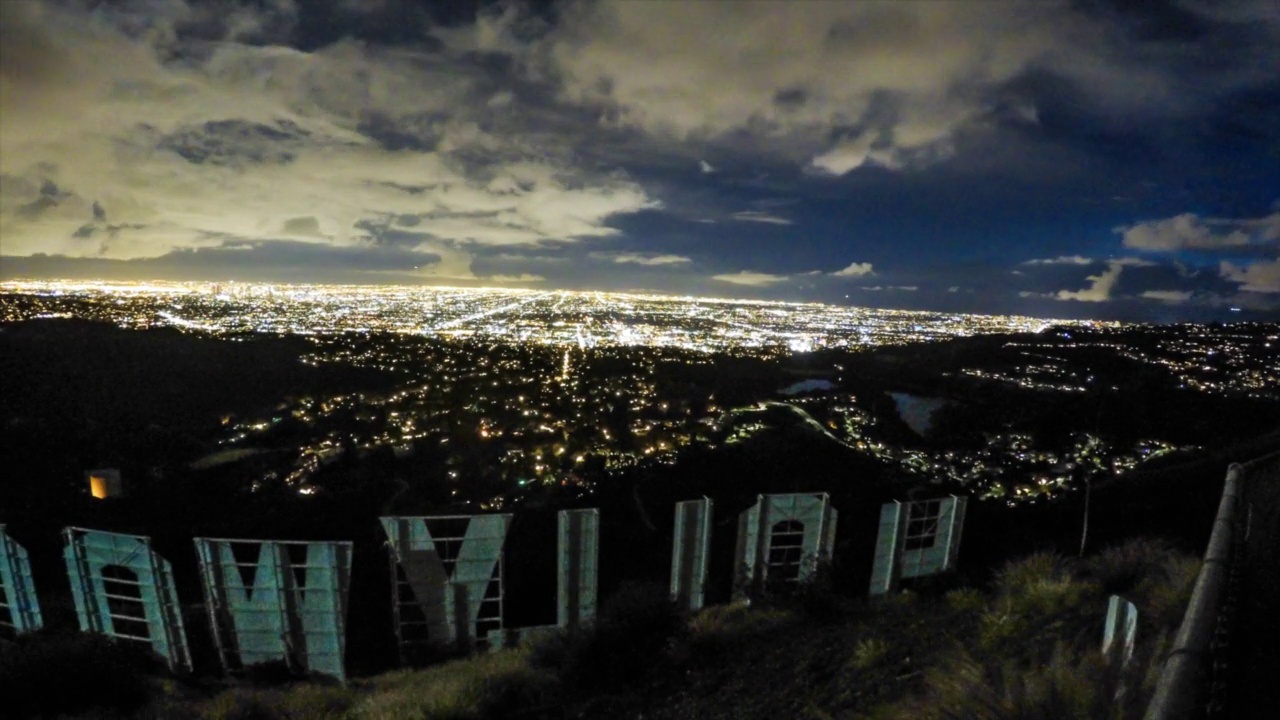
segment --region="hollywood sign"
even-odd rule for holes
[[[573,630],[595,618],[597,599],[599,512],[593,509],[559,511],[557,525],[557,623],[549,627],[505,628],[503,620],[503,559],[510,514],[380,518],[389,552],[396,635],[401,650],[426,643],[500,647],[549,629]],[[345,641],[353,543],[194,538],[205,607],[223,669],[231,674],[260,663],[283,662],[297,673],[320,673],[344,680]],[[68,527],[63,532],[65,562],[81,630],[146,644],[176,672],[190,672],[191,660],[170,563],[153,551],[147,537]],[[760,495],[755,505],[739,514],[733,587],[739,595],[755,584],[811,580],[820,562],[832,558],[837,515],[825,493]],[[901,579],[927,576],[955,567],[967,499],[953,497],[882,506],[870,591],[877,595],[892,591]],[[702,609],[710,551],[713,502],[705,498],[676,504],[670,579],[670,597],[689,612]],[[0,527],[0,626],[19,634],[43,625],[27,552]]]

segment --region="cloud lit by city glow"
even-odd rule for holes
[[[157,0],[150,2],[8,2],[0,19],[0,252],[3,278],[73,278],[487,286],[718,295],[944,311],[1159,320],[1226,318],[1233,308],[1264,319],[1280,314],[1280,18],[1269,0],[1152,5],[1043,3],[994,5],[977,14],[959,3],[623,2],[576,3],[294,2],[223,3]]]

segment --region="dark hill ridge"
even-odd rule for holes
[[[71,320],[48,320],[0,325],[0,388],[7,400],[6,415],[11,417],[47,413],[98,415],[117,424],[151,424],[197,427],[227,412],[250,412],[270,407],[282,396],[338,386],[358,389],[388,385],[391,379],[386,373],[359,368],[315,367],[299,363],[300,356],[314,349],[306,337],[248,334],[224,339],[167,328],[134,331],[94,322]]]
[[[58,495],[68,482],[79,488],[82,470],[100,466],[122,467],[133,481],[154,474],[151,469],[190,460],[225,416],[267,412],[288,396],[346,389],[353,391],[392,387],[392,375],[362,368],[336,366],[314,367],[298,361],[312,347],[301,337],[254,336],[220,339],[168,329],[126,330],[100,323],[71,320],[41,320],[0,326],[0,397],[4,397],[0,459],[10,473],[40,486],[41,495]],[[0,507],[25,500],[25,488],[9,482],[0,492]]]
[[[1170,356],[1181,332],[1196,333],[1198,326],[1172,326],[1154,331],[1143,327],[1100,334],[1077,330],[1069,338],[1051,333],[978,336],[856,352],[825,351],[818,354],[829,365],[842,367],[840,387],[856,394],[872,396],[888,389],[951,401],[937,416],[930,440],[938,446],[971,444],[983,431],[1010,425],[1045,438],[1083,430],[1119,439],[1157,437],[1179,444],[1207,445],[1212,440],[1236,441],[1280,426],[1280,402],[1235,393],[1207,392],[1186,387],[1175,373],[1158,359]],[[1086,388],[1084,392],[1063,392],[1022,388],[1010,383],[971,375],[965,371],[998,372],[1018,376],[1020,368],[1043,361],[1046,355],[1063,359],[1059,365],[1075,376],[1064,375],[1063,384]],[[1224,375],[1233,352],[1224,351],[1203,359],[1207,379]],[[1257,339],[1276,332],[1275,325],[1246,325]],[[1247,362],[1265,375],[1274,362],[1258,356]]]

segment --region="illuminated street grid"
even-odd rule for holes
[[[884,345],[983,333],[1042,331],[1033,342],[1011,337],[993,366],[961,369],[959,374],[1039,392],[1082,393],[1098,388],[1086,354],[1101,352],[1156,365],[1193,391],[1242,393],[1275,400],[1280,381],[1276,326],[1143,326],[840,308],[828,306],[592,293],[497,290],[183,284],[63,283],[0,283],[0,322],[63,316],[99,320],[130,328],[170,327],[218,335],[254,332],[305,334],[315,349],[302,360],[310,364],[336,363],[391,371],[401,378],[392,392],[291,398],[265,417],[227,417],[210,454],[192,464],[197,471],[245,461],[257,467],[253,487],[281,483],[307,496],[324,491],[323,467],[345,457],[389,456],[418,466],[416,473],[458,504],[498,509],[539,488],[585,496],[610,475],[647,465],[674,463],[685,448],[739,443],[768,427],[771,409],[795,413],[802,425],[854,451],[883,459],[906,477],[955,483],[983,498],[1028,504],[1079,488],[1087,478],[1122,475],[1151,458],[1182,449],[1156,438],[1119,446],[1088,433],[1077,433],[1066,447],[1039,447],[1034,438],[1008,431],[987,435],[986,447],[975,451],[929,451],[898,447],[885,440],[868,399],[837,391],[777,402],[777,387],[761,386],[729,408],[706,386],[682,380],[690,373],[712,371],[716,351],[767,361],[803,349]]]
[[[12,281],[0,283],[0,322],[43,317],[73,317],[105,321],[129,328],[172,327],[218,334],[257,332],[312,335],[383,332],[431,337],[567,347],[645,347],[772,356],[822,349],[854,349],[998,333],[1041,332],[1049,327],[1088,330],[1085,340],[1072,340],[1068,333],[1050,339],[1058,353],[1045,353],[1045,342],[1009,343],[1007,347],[1025,346],[1026,363],[1010,368],[967,368],[963,374],[1027,388],[1080,394],[1092,386],[1086,372],[1067,355],[1078,349],[1102,350],[1159,367],[1177,377],[1182,387],[1213,393],[1238,393],[1266,399],[1280,399],[1280,330],[1275,326],[1139,325],[1114,322],[1047,320],[1026,317],[952,314],[789,303],[590,292],[372,286],[277,285],[148,282]],[[1135,345],[1132,334],[1140,333],[1145,341]]]
[[[773,347],[793,351],[906,343],[990,333],[1036,332],[1053,324],[1107,327],[1115,323],[1055,321],[1015,316],[993,316],[871,309],[825,305],[592,292],[370,286],[274,285],[187,283],[104,283],[40,281],[0,283],[0,294],[22,294],[36,300],[25,307],[0,306],[0,321],[71,314],[137,328],[171,326],[216,333],[257,332],[315,334],[380,331],[419,335],[583,347],[618,346],[670,347],[706,352],[720,352]]]
[[[1083,355],[1104,353],[1154,366],[1177,379],[1178,387],[1209,394],[1234,395],[1266,400],[1280,400],[1280,327],[1274,324],[1242,323],[1234,325],[1130,325],[1118,330],[1112,328],[1073,335],[1067,328],[1029,342],[1010,341],[1003,348],[1016,351],[1021,363],[1006,369],[984,368],[965,368],[961,372],[967,376],[1011,384],[1026,389],[1073,393],[1086,393],[1100,388]]]

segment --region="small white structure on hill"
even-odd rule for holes
[[[123,496],[125,492],[124,484],[119,469],[103,469],[87,470],[85,474],[91,496],[98,500]]]

